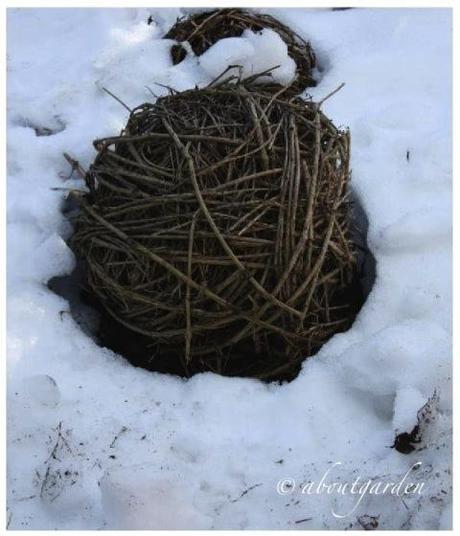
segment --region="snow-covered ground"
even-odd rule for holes
[[[225,378],[207,372],[187,380],[137,369],[92,341],[69,314],[69,304],[46,288],[50,278],[72,272],[75,258],[64,242],[72,232],[61,211],[65,188],[83,186],[79,179],[62,180],[70,170],[61,153],[68,152],[86,168],[95,156],[91,140],[119,132],[128,112],[102,90],[104,86],[132,107],[165,90],[157,82],[182,90],[209,82],[218,67],[219,49],[202,65],[193,56],[174,68],[169,57],[170,42],[159,39],[181,11],[134,9],[10,9],[8,19],[8,523],[13,529],[186,528],[243,529],[260,528],[339,529],[364,527],[424,529],[450,528],[451,522],[451,73],[451,15],[449,10],[271,10],[274,14],[312,42],[321,63],[314,98],[322,98],[342,82],[347,85],[323,106],[337,124],[351,127],[353,183],[370,220],[369,243],[377,261],[376,285],[350,331],[333,337],[315,357],[306,362],[299,377],[288,385],[266,385],[254,380]],[[396,434],[413,431],[419,410],[436,391],[439,398],[422,424],[422,440],[409,455],[391,448]],[[409,470],[405,482],[424,483],[413,493],[379,492],[327,486],[333,483],[400,482]],[[272,46],[259,49],[256,38],[248,36],[250,43],[225,46],[233,61],[242,52],[248,69],[256,69],[258,53],[263,64]],[[36,136],[44,127],[54,132],[51,136]]]

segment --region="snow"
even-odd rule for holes
[[[38,404],[50,407],[55,407],[59,404],[61,397],[60,391],[54,379],[47,375],[32,375],[25,378],[24,382],[25,390],[29,395],[31,399],[31,404]]]
[[[193,506],[193,498],[199,490],[196,481],[194,486],[182,475],[172,471],[163,471],[162,479],[158,479],[158,469],[155,464],[143,465],[118,468],[106,471],[101,481],[102,502],[108,523],[108,528],[119,529],[136,529],[177,530],[208,529],[212,528],[212,518],[202,514]],[[178,516],[178,506],[181,510]]]
[[[87,168],[95,155],[91,140],[118,132],[126,121],[127,111],[103,91],[104,86],[131,107],[169,91],[164,85],[182,90],[209,83],[221,67],[237,59],[250,71],[268,63],[275,48],[286,61],[281,45],[267,29],[260,35],[249,33],[224,47],[216,43],[203,58],[192,57],[173,67],[168,53],[171,42],[159,39],[181,13],[179,9],[9,9],[8,20],[8,523],[13,529],[190,528],[237,529],[357,529],[377,516],[379,528],[444,529],[451,527],[451,128],[451,13],[442,9],[269,10],[312,43],[319,56],[318,84],[310,93],[320,100],[344,81],[345,87],[322,106],[337,125],[349,126],[352,134],[352,181],[369,219],[369,245],[377,260],[377,279],[369,297],[350,331],[334,336],[313,359],[306,361],[297,380],[283,386],[204,373],[187,380],[137,369],[107,349],[99,348],[69,313],[69,303],[46,288],[50,278],[72,272],[75,258],[65,243],[72,231],[61,211],[66,188],[83,188],[79,178],[64,179],[70,168],[61,155],[65,151]],[[299,484],[319,480],[329,468],[328,482],[387,478],[398,482],[417,461],[422,463],[409,474],[413,481],[424,483],[423,493],[405,496],[364,494],[356,508],[357,497],[330,493],[300,494]],[[440,402],[413,453],[403,455],[391,447],[397,433],[410,432],[417,422],[417,412],[436,391]],[[277,493],[278,481],[293,478],[289,494]],[[272,44],[260,55],[265,38]]]
[[[271,74],[270,81],[287,85],[295,79],[296,66],[295,62],[288,54],[287,46],[278,34],[270,29],[265,29],[260,32],[254,32],[250,30],[245,30],[241,37],[234,37],[221,39],[212,46],[199,57],[199,64],[212,79],[217,78],[227,67],[237,65],[241,67],[241,74],[242,78],[267,71],[269,69],[276,68]],[[268,76],[258,78],[258,82],[262,83],[267,82]]]

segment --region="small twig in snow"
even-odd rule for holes
[[[111,96],[124,107],[131,113],[132,111],[132,109],[127,106],[122,100],[107,89],[104,87],[101,88],[105,91],[105,92]]]
[[[306,518],[298,520],[295,521],[295,524],[298,524],[312,520],[314,518],[308,517],[310,518]]]
[[[331,92],[318,102],[317,106],[318,108],[319,109],[323,103],[339,91],[345,86],[345,83],[341,83],[336,89]]]
[[[110,448],[114,448],[116,442],[123,433],[127,431],[127,427],[123,426],[118,433],[114,438],[111,444],[110,443]]]
[[[63,155],[66,160],[71,166],[71,172],[69,176],[64,178],[64,180],[67,180],[71,178],[75,170],[80,176],[80,177],[84,179],[86,175],[86,171],[82,168],[78,161],[72,158],[69,154],[65,153],[63,153]]]
[[[244,496],[249,492],[254,489],[262,485],[262,483],[260,483],[252,486],[243,491],[239,497],[230,501],[233,503],[234,503],[241,499]]]

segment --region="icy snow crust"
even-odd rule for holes
[[[66,150],[86,168],[95,156],[91,140],[118,132],[126,121],[127,111],[100,89],[105,86],[132,107],[153,97],[168,91],[156,82],[182,90],[209,82],[217,71],[219,46],[213,47],[200,62],[192,56],[174,68],[169,57],[170,42],[159,39],[179,14],[179,10],[10,9],[8,19],[8,405],[8,523],[13,529],[186,528],[242,529],[259,528],[359,528],[376,516],[380,528],[449,528],[451,521],[450,468],[451,364],[451,72],[450,12],[446,10],[271,10],[273,14],[312,42],[322,67],[313,96],[320,99],[344,81],[347,86],[324,104],[324,110],[337,124],[351,127],[353,183],[370,219],[369,244],[377,260],[377,282],[351,330],[332,338],[316,357],[307,361],[298,379],[287,385],[266,385],[250,379],[230,379],[207,373],[186,380],[133,368],[124,359],[94,344],[68,313],[69,304],[46,288],[49,278],[72,272],[75,258],[64,242],[72,232],[60,211],[64,192],[53,188],[82,187],[81,179],[62,180],[70,170],[61,155]],[[398,481],[417,460],[423,463],[410,479],[426,484],[420,496],[365,495],[357,508],[348,515],[358,498],[334,493],[300,494],[299,484],[319,480],[329,468],[327,482],[375,479]],[[440,396],[439,406],[415,451],[406,456],[391,448],[396,433],[409,432],[417,422],[417,411],[436,390]],[[291,493],[277,493],[277,481],[288,478],[296,480]],[[56,130],[54,135],[36,137],[34,125]],[[256,37],[246,41],[257,51]],[[231,44],[225,52],[240,54]],[[151,13],[155,23],[145,24]]]

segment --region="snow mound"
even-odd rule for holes
[[[199,57],[199,64],[210,77],[215,78],[225,71],[228,66],[240,66],[242,78],[263,72],[277,66],[270,79],[284,85],[288,85],[295,79],[296,67],[295,61],[288,54],[287,46],[281,38],[274,30],[264,29],[258,33],[250,30],[245,30],[241,37],[232,37],[219,40]],[[267,82],[267,77],[260,77],[259,83]]]

